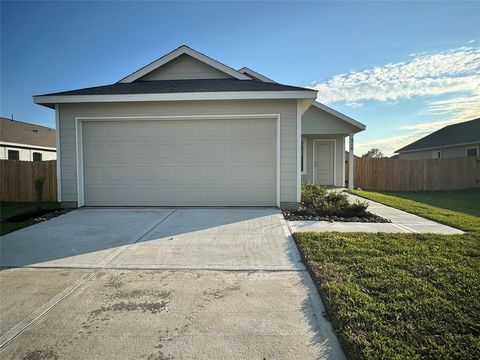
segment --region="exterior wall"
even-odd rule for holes
[[[336,145],[335,154],[335,174],[334,176],[335,186],[344,186],[343,175],[344,177],[344,149],[345,139],[344,135],[338,135],[340,134],[332,135],[319,134],[315,135],[302,135],[302,138],[307,141],[306,162],[306,174],[302,176],[302,182],[313,182],[313,140],[318,139],[335,139],[335,147]]]
[[[466,157],[466,148],[477,147],[480,155],[480,144],[472,144],[470,145],[455,146],[453,147],[439,148],[427,150],[416,151],[401,153],[399,155],[399,159],[406,160],[412,160],[429,159],[433,158],[432,153],[435,151],[441,151],[441,158]]]
[[[348,134],[358,132],[356,128],[344,121],[312,105],[302,116],[302,134]]]
[[[190,79],[210,79],[231,78],[231,76],[220,71],[204,63],[199,61],[188,55],[182,55],[139,79],[140,80],[167,80]]]
[[[242,101],[192,101],[170,102],[114,103],[78,104],[59,104],[60,151],[61,157],[61,184],[62,202],[77,203],[76,146],[75,117],[136,117],[148,116],[211,115],[260,114],[280,114],[280,138],[281,142],[280,159],[280,203],[296,203],[296,123],[297,105],[296,100],[244,100]]]
[[[33,153],[42,153],[42,161],[52,160],[56,160],[56,151],[50,151],[37,149],[33,149],[23,148],[12,146],[8,146],[0,145],[0,160],[8,159],[8,150],[15,150],[19,151],[19,160],[24,161],[33,161]]]

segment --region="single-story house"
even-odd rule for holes
[[[436,131],[394,152],[399,154],[399,159],[410,160],[445,158],[473,156],[480,156],[480,118],[447,126]]]
[[[111,85],[34,96],[34,102],[55,110],[59,156],[58,169],[59,199],[64,206],[271,206],[286,207],[295,206],[300,200],[301,180],[343,187],[345,174],[344,170],[345,136],[350,136],[350,152],[353,153],[354,134],[365,129],[364,125],[315,101],[318,92],[311,89],[280,84],[246,68],[236,70],[186,46],[182,46]]]
[[[34,161],[56,160],[56,133],[55,129],[11,119],[0,117],[0,159],[9,160]]]

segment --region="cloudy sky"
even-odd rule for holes
[[[367,130],[357,135],[356,152],[361,154],[372,147],[378,147],[387,154],[445,125],[480,117],[480,1],[283,1],[279,2],[229,1],[206,2],[124,1],[59,1],[0,1],[0,52],[0,112],[2,116],[54,127],[54,114],[52,110],[33,104],[31,95],[113,83],[139,68],[181,45],[186,44],[235,68],[246,66],[282,83],[318,89],[320,101],[366,124]]]
[[[362,108],[366,108],[365,113],[371,115],[358,115],[370,119],[370,123],[384,128],[389,126],[389,113],[405,114],[405,120],[391,128],[396,133],[392,136],[384,136],[384,129],[377,130],[375,135],[357,145],[357,153],[362,153],[373,147],[379,148],[386,154],[390,155],[399,148],[444,126],[480,117],[480,50],[476,45],[476,40],[472,39],[463,47],[430,53],[410,54],[406,60],[365,69],[336,75],[325,81],[314,82],[308,86],[318,91],[318,100],[336,108],[341,108],[350,113],[362,113]]]

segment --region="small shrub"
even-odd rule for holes
[[[365,201],[358,201],[358,200],[350,204],[350,209],[355,212],[358,213],[360,213],[365,212],[368,207],[368,203]]]
[[[312,212],[317,214],[338,216],[351,217],[360,217],[365,216],[368,203],[364,202],[356,201],[351,204],[348,200],[348,196],[346,193],[337,191],[327,191],[325,186],[308,183],[302,185],[302,203],[300,209],[302,211]]]
[[[316,185],[311,183],[302,184],[301,193],[301,198],[303,206],[307,208],[313,208],[320,207],[324,202],[327,192],[325,187],[320,185]]]
[[[327,210],[338,211],[343,209],[349,207],[348,196],[344,193],[339,192],[335,192],[331,191],[333,192],[329,192],[325,198],[324,207]]]

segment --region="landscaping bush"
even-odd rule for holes
[[[357,216],[366,212],[368,205],[366,202],[355,201],[353,204],[348,201],[348,195],[345,193],[337,191],[331,191],[329,192],[325,186],[307,183],[302,185],[302,196],[301,198],[302,202],[301,207],[305,210],[321,211],[323,213],[329,213],[333,215],[342,215]]]
[[[311,184],[312,183],[303,183],[301,189],[301,200],[303,205],[307,208],[314,208],[321,207],[324,201],[327,194],[326,188],[324,186]]]

